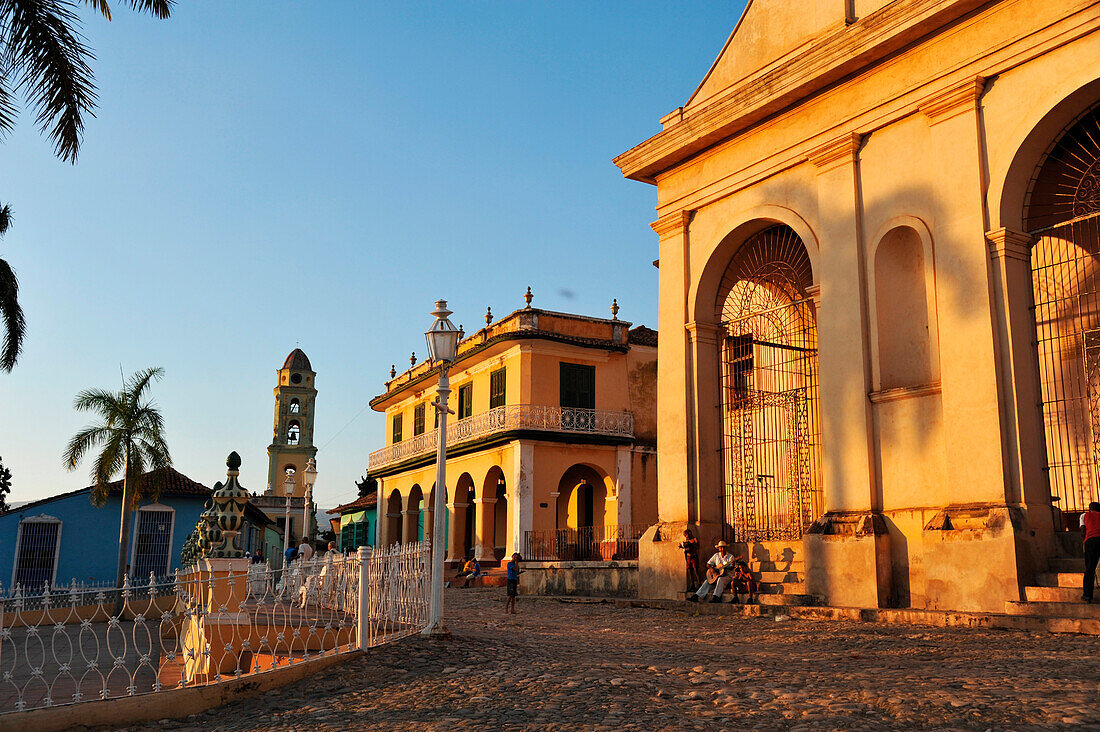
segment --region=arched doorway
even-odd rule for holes
[[[467,473],[463,473],[459,478],[455,490],[453,526],[450,531],[455,532],[453,546],[454,554],[453,559],[465,559],[474,555],[475,539],[475,495],[473,478]]]
[[[1075,517],[1100,496],[1097,462],[1100,457],[1100,105],[1094,106],[1068,125],[1056,138],[1039,165],[1025,202],[1025,229],[1036,238],[1030,252],[1038,368],[1042,401],[1047,473],[1057,529],[1076,528]]]
[[[414,484],[409,492],[403,517],[403,528],[402,541],[407,542],[415,542],[423,539],[423,496],[422,489],[418,484]]]
[[[387,543],[391,545],[402,541],[402,499],[399,491],[395,488],[389,496],[387,500],[386,511],[386,531],[385,535]]]
[[[823,512],[819,462],[820,444],[816,313],[808,289],[813,283],[810,259],[804,244],[792,228],[778,223],[750,236],[733,255],[719,286],[714,309],[719,322],[723,469],[723,521],[725,538],[740,541],[795,539]]]
[[[501,560],[505,555],[508,535],[506,485],[502,469],[498,466],[494,466],[489,469],[483,482],[480,502],[477,507],[478,544],[480,545],[480,560]]]
[[[555,554],[563,560],[601,560],[600,549],[606,516],[605,507],[608,491],[608,478],[591,466],[577,464],[567,469],[559,481],[557,503],[557,534]]]

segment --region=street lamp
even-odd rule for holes
[[[294,492],[295,486],[295,479],[293,473],[288,471],[284,482],[285,496],[286,494],[284,525],[284,564],[285,562],[286,553],[289,548],[291,498]]]
[[[305,537],[309,535],[312,523],[309,518],[311,502],[312,491],[317,474],[315,458],[309,458],[306,467],[303,472],[306,489],[303,513],[303,523],[302,536]]]
[[[449,390],[448,368],[455,358],[460,335],[458,330],[447,318],[453,312],[448,310],[446,300],[438,300],[433,315],[435,320],[425,335],[430,359],[440,363],[437,393],[437,399],[433,403],[439,416],[438,429],[437,464],[433,514],[431,589],[429,611],[429,622],[422,634],[439,636],[449,634],[443,622],[443,575],[445,531],[446,461],[446,437],[447,415],[455,413],[447,407]]]

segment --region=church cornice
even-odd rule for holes
[[[849,26],[839,26],[804,53],[784,63],[752,76],[698,107],[690,107],[665,118],[670,124],[663,131],[616,157],[614,161],[625,177],[654,184],[657,176],[691,157],[766,118],[793,106],[803,99],[861,70],[986,4],[988,0],[898,0]]]

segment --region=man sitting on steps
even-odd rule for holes
[[[704,600],[713,588],[714,593],[709,602],[715,603],[720,602],[722,595],[731,582],[734,557],[728,553],[728,544],[724,541],[719,541],[716,545],[717,552],[707,561],[706,580],[694,595],[689,595],[687,599],[690,602],[698,602]]]

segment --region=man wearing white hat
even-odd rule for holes
[[[724,541],[719,541],[716,546],[717,552],[707,561],[707,578],[694,595],[689,595],[687,599],[691,602],[697,602],[705,600],[706,596],[713,588],[714,592],[710,602],[721,602],[721,597],[731,581],[734,557],[728,553],[728,544]]]

